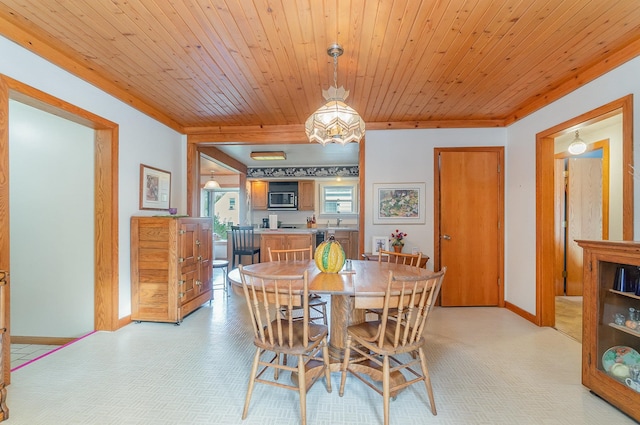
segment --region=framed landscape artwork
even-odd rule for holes
[[[374,192],[373,196],[374,200],[373,224],[420,224],[425,223],[425,183],[373,183]]]
[[[142,164],[140,166],[140,209],[153,210],[168,210],[170,203],[171,179],[171,174],[172,173]]]

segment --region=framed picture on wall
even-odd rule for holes
[[[387,251],[389,250],[389,238],[385,236],[373,236],[372,241],[372,248],[371,250],[372,254],[376,254],[380,251],[382,250]]]
[[[160,169],[141,164],[140,167],[140,209],[153,210],[168,210],[170,203],[171,181],[171,173]]]
[[[425,223],[425,183],[373,183],[373,206],[374,210],[373,215],[373,224],[420,224]]]

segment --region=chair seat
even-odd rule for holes
[[[302,321],[298,321],[293,324],[293,342],[291,347],[289,347],[289,336],[285,333],[282,345],[278,345],[278,350],[283,353],[293,355],[301,354],[318,345],[328,334],[328,328],[327,326],[310,323],[308,327],[309,337],[309,343],[305,346],[303,342],[303,336],[304,326]],[[254,338],[254,344],[258,347],[269,350],[273,350],[275,346],[271,344],[262,342],[259,338]],[[270,338],[269,332],[267,327],[265,327],[265,339],[267,342]],[[287,320],[280,319],[283,327],[287,327]],[[272,323],[275,329],[277,326],[277,320],[274,320]]]
[[[221,268],[228,267],[229,263],[229,261],[227,260],[214,260],[211,262],[213,268]]]
[[[373,350],[383,355],[389,355],[410,352],[415,350],[425,342],[423,337],[418,338],[415,342],[406,344],[402,346],[394,346],[394,341],[396,329],[396,324],[394,319],[388,319],[385,331],[385,336],[381,347],[377,345],[378,332],[380,328],[380,321],[376,321],[364,322],[356,325],[348,326],[347,331],[353,338],[357,342],[367,348]],[[401,334],[405,331],[405,327],[400,325],[399,329]]]

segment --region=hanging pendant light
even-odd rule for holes
[[[211,177],[209,181],[208,180],[204,186],[204,190],[211,190],[220,189],[220,185],[219,184],[216,180],[215,181],[213,176],[214,172],[215,171],[211,170]]]
[[[580,131],[576,130],[574,139],[568,148],[568,152],[572,154],[573,155],[579,155],[585,152],[587,148],[587,146],[585,142],[579,137],[579,132]]]
[[[329,56],[333,57],[334,63],[334,85],[327,90],[323,90],[323,96],[328,101],[306,120],[305,127],[305,131],[310,142],[316,142],[325,145],[328,143],[340,143],[344,145],[351,142],[359,142],[364,135],[365,131],[365,123],[355,110],[347,105],[345,101],[349,93],[343,87],[337,88],[337,69],[338,57],[344,53],[341,45],[335,44],[328,48],[327,52]]]

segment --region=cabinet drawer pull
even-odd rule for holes
[[[185,284],[185,280],[179,280],[178,283],[178,285],[183,285]]]
[[[185,295],[185,293],[183,292],[179,292],[178,295],[179,298],[183,298]]]

